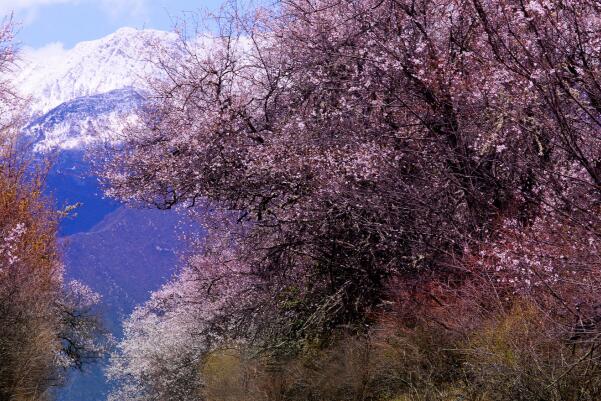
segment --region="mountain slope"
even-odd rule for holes
[[[78,202],[83,204],[76,210],[77,216],[62,221],[60,229],[62,236],[61,241],[67,278],[78,280],[87,284],[102,296],[102,310],[107,329],[116,337],[121,336],[121,320],[129,315],[135,306],[146,301],[150,292],[159,288],[172,274],[179,264],[179,254],[185,251],[187,243],[180,240],[180,236],[202,235],[201,228],[184,214],[150,209],[134,209],[126,207],[113,200],[104,198],[96,178],[92,174],[84,152],[77,150],[63,150],[58,155],[54,166],[47,180],[49,193],[53,195],[59,207]],[[110,386],[104,379],[102,363],[87,367],[87,373],[72,372],[68,387],[57,389],[56,396],[58,401],[104,401]]]
[[[122,207],[108,214],[93,230],[78,233],[63,239],[68,277],[88,284],[103,297],[102,302],[106,326],[114,336],[121,337],[121,321],[130,314],[135,306],[147,300],[150,292],[157,289],[170,277],[178,263],[178,255],[186,245],[178,240],[182,224],[190,223],[183,215],[155,210],[137,210]],[[103,401],[111,386],[104,379],[102,363],[88,368],[88,372],[72,374],[70,385],[58,392],[58,401]]]

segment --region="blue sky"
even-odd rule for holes
[[[151,28],[165,30],[170,30],[173,25],[173,19],[182,16],[184,12],[189,12],[201,9],[216,10],[223,0],[0,0],[0,13],[6,14],[14,11],[15,19],[20,25],[17,40],[25,47],[39,48],[51,43],[61,43],[66,49],[81,41],[96,39],[109,34],[121,27],[126,26],[137,28]]]

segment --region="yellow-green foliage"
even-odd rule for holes
[[[506,313],[501,314],[485,322],[480,329],[470,335],[465,354],[465,372],[470,377],[472,386],[490,400],[534,400],[538,399],[553,400],[594,400],[601,396],[601,368],[594,343],[583,342],[579,344],[569,341],[569,332],[565,329],[569,323],[555,321],[533,304],[529,303],[517,303]]]
[[[216,351],[211,353],[206,357],[202,367],[202,373],[205,383],[205,396],[209,399],[223,401],[238,401],[247,399],[248,395],[248,383],[246,380],[248,365],[244,364],[242,360],[243,357],[241,352],[234,348]]]
[[[455,379],[450,367],[454,362],[453,356],[436,347],[434,341],[439,337],[416,332],[403,336],[398,333],[374,332],[368,336],[341,335],[339,339],[325,349],[310,348],[296,358],[281,360],[263,356],[251,358],[249,350],[229,349],[214,352],[207,356],[201,372],[205,382],[204,397],[210,401],[266,401],[279,400],[300,401],[304,400],[345,401],[402,399],[421,400],[445,399],[440,396],[458,394],[453,388]]]
[[[442,401],[470,400],[474,401],[535,400],[597,400],[601,395],[601,370],[596,349],[592,343],[573,344],[568,335],[567,323],[552,319],[535,304],[524,299],[506,308],[490,311],[476,325],[451,328],[434,321],[425,319],[407,325],[402,321],[389,320],[362,336],[342,335],[326,348],[310,347],[295,358],[274,360],[266,357],[251,357],[251,350],[241,348],[218,351],[207,357],[202,372],[206,384],[204,397],[209,401]]]
[[[56,242],[57,219],[42,194],[43,181],[42,174],[38,174],[23,161],[4,147],[0,153],[0,233],[6,242],[0,256],[0,400],[34,401],[45,399],[47,391],[56,379],[56,357],[61,345],[59,339],[60,321],[55,309],[61,283],[60,267]],[[6,240],[17,227],[22,227],[14,238]]]
[[[486,322],[481,329],[471,335],[468,347],[474,363],[483,364],[494,364],[509,369],[519,369],[524,363],[528,363],[533,358],[548,360],[552,360],[555,355],[560,352],[562,347],[558,347],[558,339],[550,337],[546,330],[546,323],[537,309],[531,305],[525,304],[517,304],[507,313]]]

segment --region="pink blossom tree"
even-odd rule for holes
[[[192,257],[185,275],[195,274],[192,288],[180,277],[169,288],[184,287],[185,298],[156,294],[157,299],[179,300],[167,309],[176,311],[189,302],[207,306],[196,314],[204,328],[235,338],[259,339],[268,345],[300,344],[349,326],[361,331],[384,306],[391,277],[408,282],[436,280],[456,284],[473,275],[492,270],[499,273],[499,283],[508,280],[554,293],[567,311],[578,297],[590,302],[590,285],[571,285],[558,292],[552,287],[579,277],[571,268],[597,256],[600,192],[601,51],[600,10],[593,0],[423,0],[289,1],[245,15],[232,12],[215,34],[182,38],[178,55],[156,49],[164,77],[154,82],[154,91],[138,122],[125,131],[125,147],[112,158],[105,175],[110,195],[135,203],[162,207],[207,205],[237,214],[233,221],[216,225],[205,255]],[[578,233],[571,252],[566,253],[566,232]],[[585,277],[597,274],[593,264]],[[579,263],[563,263],[561,255]],[[535,240],[549,243],[539,249]]]

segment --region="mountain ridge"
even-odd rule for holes
[[[169,51],[177,51],[177,33],[148,29],[140,30],[124,27],[111,34],[96,40],[81,42],[70,49],[64,49],[60,46],[52,51],[41,49],[25,51],[18,66],[19,70],[14,78],[15,86],[22,95],[31,99],[32,114],[43,114],[63,103],[80,97],[96,95],[127,87],[142,89],[146,87],[144,78],[158,71],[152,60],[156,57],[158,48]]]

